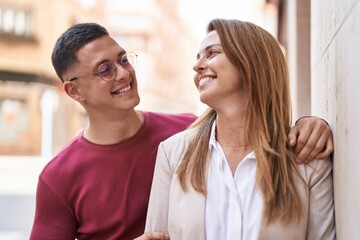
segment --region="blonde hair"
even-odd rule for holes
[[[297,174],[294,154],[289,144],[287,135],[291,125],[291,106],[288,69],[285,57],[276,39],[268,32],[254,24],[237,20],[214,19],[209,23],[207,32],[216,31],[219,36],[224,52],[232,64],[237,67],[243,75],[246,86],[249,92],[249,99],[247,109],[247,119],[246,126],[248,130],[248,138],[256,155],[256,182],[262,194],[264,202],[264,214],[266,222],[277,220],[285,223],[294,217],[299,218],[302,213],[301,202],[293,179],[294,173]],[[196,135],[186,150],[177,171],[178,177],[183,190],[187,192],[187,180],[195,190],[206,195],[206,171],[209,159],[209,141],[212,125],[216,118],[216,112],[209,107],[191,127],[198,127]]]

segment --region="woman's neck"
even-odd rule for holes
[[[246,149],[251,148],[249,141],[247,137],[247,130],[243,120],[240,119],[242,118],[236,119],[226,119],[217,117],[216,122],[216,138],[222,147],[235,149],[242,150]]]

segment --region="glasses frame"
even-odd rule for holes
[[[112,81],[116,76],[117,74],[117,66],[115,65],[119,65],[126,70],[129,71],[129,72],[134,70],[136,66],[137,60],[137,56],[138,56],[135,52],[129,51],[131,52],[126,52],[120,59],[120,60],[115,63],[113,62],[105,62],[107,63],[111,63],[112,65],[111,70],[110,70],[113,74],[114,75],[110,78],[112,79],[104,79],[100,72],[99,71],[95,73],[86,74],[79,76],[71,78],[69,81],[73,81],[84,77],[93,75],[94,76],[99,76],[103,81],[108,82]],[[129,63],[124,61],[130,55],[134,56],[135,62],[134,60],[134,64]],[[128,66],[124,64],[129,64],[129,66]],[[102,64],[99,66],[100,67]],[[130,66],[131,68],[128,67]]]

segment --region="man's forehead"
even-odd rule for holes
[[[125,50],[113,39],[109,36],[104,36],[102,37],[94,40],[86,44],[81,48],[79,50],[76,55],[80,63],[84,60],[90,64],[92,64],[93,61],[97,62],[99,61],[112,59],[114,56],[118,56],[120,54],[125,53]]]
[[[121,47],[114,39],[107,35],[106,35],[99,38],[93,40],[83,45],[79,50],[80,51],[95,51],[105,49],[110,46],[121,48]]]

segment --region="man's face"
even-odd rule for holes
[[[113,114],[115,110],[127,110],[132,109],[139,103],[140,99],[138,93],[135,71],[127,68],[119,64],[126,51],[120,46],[109,36],[104,36],[85,45],[77,52],[77,57],[79,61],[74,68],[70,69],[64,74],[65,84],[72,84],[77,90],[80,97],[75,100],[81,103],[88,112],[91,111],[109,114]],[[109,81],[104,81],[97,73],[104,70],[104,64],[111,65],[112,62],[116,67],[116,74],[113,80]],[[69,82],[69,80],[76,78],[75,80]]]

